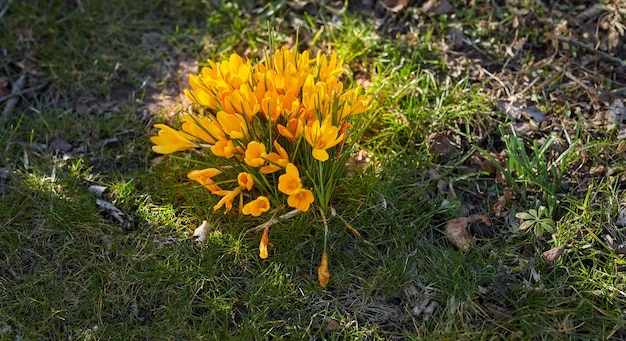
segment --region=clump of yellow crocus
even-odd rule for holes
[[[263,62],[255,65],[235,53],[221,63],[210,60],[198,75],[189,75],[190,88],[184,92],[202,111],[184,114],[180,130],[157,123],[158,135],[151,137],[154,152],[164,154],[196,149],[210,157],[212,167],[190,171],[187,178],[200,184],[221,199],[212,207],[216,211],[224,207],[224,213],[231,211],[237,197],[239,199],[239,214],[258,217],[266,213],[274,214],[289,207],[305,212],[310,211],[311,205],[318,205],[323,212],[328,209],[332,192],[341,176],[352,145],[363,131],[353,131],[353,118],[369,109],[372,97],[363,93],[360,87],[344,90],[344,83],[338,78],[344,73],[343,62],[334,52],[327,55],[320,52],[312,59],[308,51],[300,52],[284,47],[265,57]],[[318,272],[320,284],[325,287],[329,281],[328,255],[325,249]],[[260,258],[268,258],[269,224],[265,224],[260,244]]]

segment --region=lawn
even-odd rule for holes
[[[455,339],[626,339],[626,198],[623,193],[626,176],[626,5],[619,0],[521,1],[288,1],[148,0],[4,1],[0,4],[0,340],[219,339]],[[219,198],[186,177],[197,166],[198,152],[161,155],[152,151],[155,124],[180,125],[182,115],[198,109],[182,92],[189,87],[189,74],[197,74],[210,60],[222,61],[235,52],[257,64],[271,49],[281,45],[313,52],[336,53],[344,60],[344,85],[362,87],[375,101],[362,117],[371,121],[332,196],[333,214],[313,209],[279,221],[271,227],[269,258],[259,258],[260,226],[273,215],[254,217],[213,209]],[[331,277],[325,288],[318,281],[318,269],[326,238]],[[194,232],[206,220],[204,241],[197,241]]]

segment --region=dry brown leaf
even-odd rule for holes
[[[370,163],[373,153],[363,149],[359,149],[351,155],[346,161],[346,166],[349,168],[355,168],[364,169]]]
[[[59,136],[58,136],[50,143],[49,147],[52,151],[57,152],[68,152],[72,150],[73,146],[68,142],[66,140]]]
[[[615,222],[615,224],[619,227],[626,227],[626,207],[623,206],[619,208],[618,212],[618,216]]]
[[[457,50],[463,47],[464,42],[466,38],[463,31],[461,26],[451,26],[446,37],[446,43],[451,50]]]
[[[353,67],[354,68],[353,77],[357,85],[361,86],[365,88],[373,86],[373,85],[372,79],[370,71],[366,68],[358,64]]]
[[[132,228],[133,224],[132,220],[130,220],[126,214],[110,202],[105,200],[96,199],[96,205],[107,211],[108,215],[109,214],[122,224],[123,228],[127,230]]]
[[[0,98],[9,95],[11,92],[10,87],[10,83],[7,77],[2,76],[1,78],[0,76]]]
[[[13,173],[13,171],[10,165],[3,166],[5,167],[0,168],[0,184],[3,184],[8,182],[11,177],[11,176]]]
[[[496,171],[495,181],[496,183],[501,184],[507,184],[506,176],[499,170]]]
[[[503,209],[507,206],[508,203],[511,198],[511,189],[507,186],[504,190],[504,194],[498,198],[493,206],[494,215],[497,217],[500,217]]]
[[[498,101],[497,105],[502,112],[503,113],[513,120],[519,120],[523,118],[529,120],[533,120],[539,123],[543,122],[547,120],[546,115],[539,109],[535,107],[531,107],[525,108],[523,104],[506,101]]]
[[[523,134],[524,135],[530,135],[533,131],[537,130],[537,126],[528,121],[519,121],[521,122],[517,122],[513,123],[513,127],[517,133]]]
[[[337,331],[341,329],[341,325],[340,324],[336,319],[332,318],[330,318],[324,328],[324,332],[327,333],[331,333],[335,331]]]
[[[616,153],[622,153],[626,151],[626,140],[622,140],[619,144],[616,149]]]
[[[445,0],[429,0],[421,7],[424,11],[434,15],[450,14],[454,12],[454,8],[449,1]]]
[[[383,0],[383,3],[386,8],[390,11],[395,13],[399,12],[405,8],[409,1],[407,0]]]
[[[94,150],[98,150],[107,145],[111,143],[119,142],[118,138],[114,136],[113,137],[107,138],[97,142],[92,145],[92,147]]]
[[[450,185],[449,184],[446,180],[441,179],[437,181],[437,188],[440,194],[446,195],[449,194]]]
[[[431,142],[432,145],[430,149],[432,153],[441,154],[447,154],[453,151],[453,147],[447,139],[448,132],[443,132],[439,133],[433,133],[429,135],[427,139]]]
[[[603,165],[598,165],[600,166],[592,166],[589,170],[589,174],[595,176],[601,176],[605,175],[607,171],[607,167]]]
[[[101,197],[103,194],[107,189],[107,187],[105,186],[95,185],[91,185],[90,187],[89,185],[88,191],[93,194],[97,197]]]
[[[448,240],[458,248],[464,252],[469,251],[472,239],[469,233],[467,228],[469,219],[466,217],[459,217],[450,220],[446,223],[445,228],[445,233]]]
[[[467,218],[469,224],[470,224],[481,219],[486,225],[491,226],[491,222],[488,216],[484,215],[474,214],[476,215],[471,215],[468,217]]]
[[[489,174],[496,174],[498,168],[494,164],[491,159],[487,158],[484,154],[477,152],[470,157],[470,161],[477,166],[479,170],[485,172]],[[496,161],[501,162],[501,157],[497,154],[489,152],[490,154]]]
[[[541,258],[550,263],[554,263],[563,253],[566,245],[562,245],[558,247],[544,252],[543,252]]]

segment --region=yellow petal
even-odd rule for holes
[[[153,136],[149,139],[155,144],[152,148],[154,152],[162,154],[170,154],[178,151],[182,151],[190,149],[196,146],[193,142],[186,138],[184,133],[162,124],[157,124],[153,127],[160,129],[157,136]]]
[[[329,154],[323,149],[313,149],[312,156],[317,160],[323,162],[329,159]]]

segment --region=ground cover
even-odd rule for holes
[[[0,339],[269,339],[476,339],[481,338],[624,339],[626,208],[623,193],[626,149],[624,116],[626,6],[619,1],[365,1],[335,2],[281,1],[268,4],[251,1],[6,1],[0,4],[0,121]],[[154,123],[175,123],[190,104],[181,92],[206,59],[220,60],[234,51],[254,60],[262,57],[272,38],[279,43],[306,49],[337,52],[346,61],[346,84],[359,84],[376,96],[372,124],[362,140],[349,175],[337,190],[331,202],[339,217],[328,217],[332,280],[324,290],[316,280],[324,233],[320,215],[298,216],[272,227],[270,258],[258,259],[260,233],[248,231],[266,220],[212,212],[217,199],[187,180],[191,154],[177,160],[152,153],[149,137],[155,134]],[[195,242],[193,232],[205,219],[209,226],[204,243]]]

